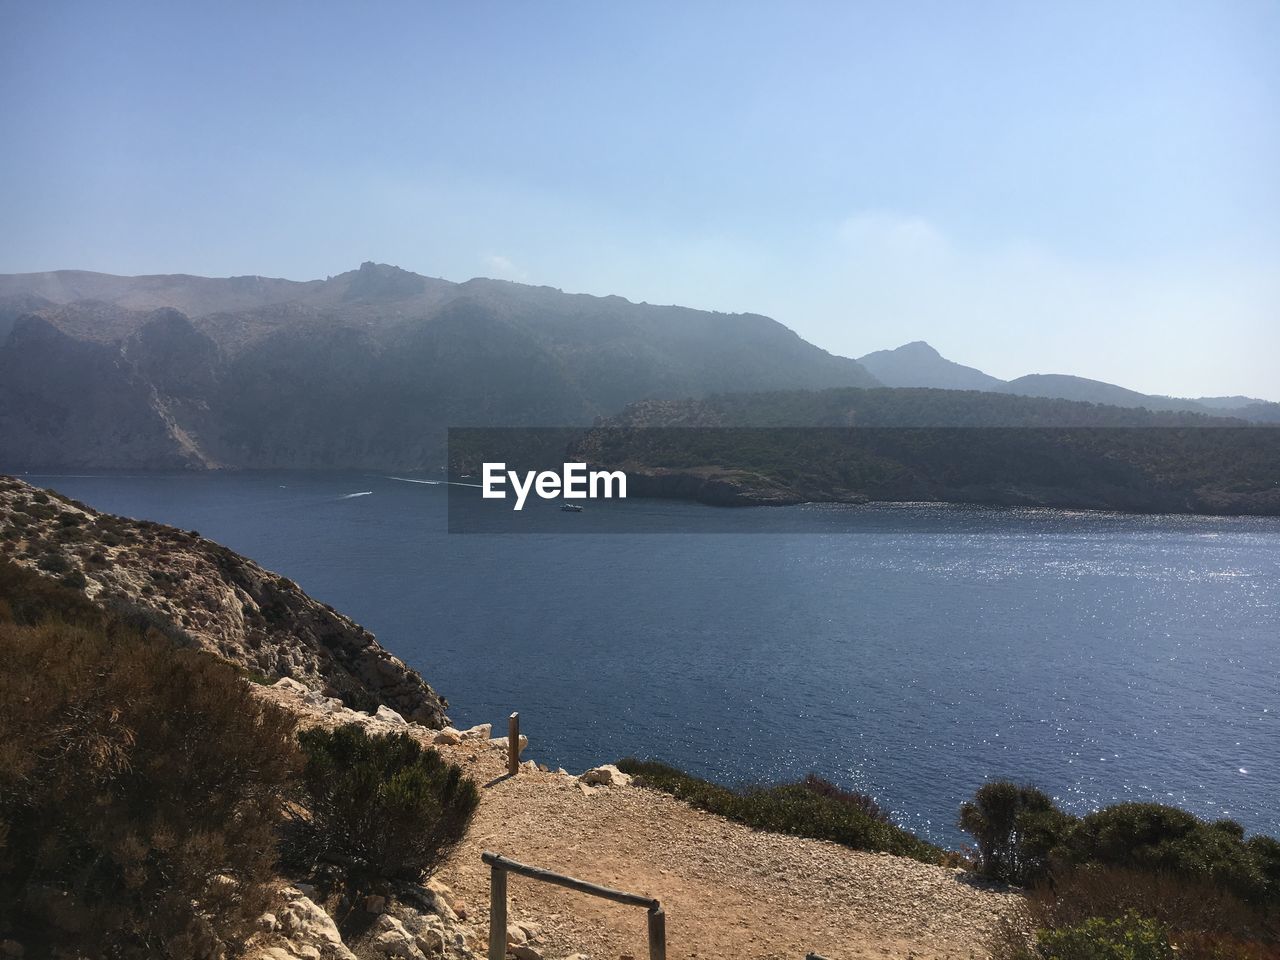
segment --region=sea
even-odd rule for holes
[[[528,528],[491,532],[456,520],[493,507],[478,491],[373,473],[219,473],[25,476],[99,509],[193,529],[290,578],[370,629],[446,697],[456,727],[491,721],[499,733],[514,710],[531,742],[526,757],[574,772],[629,756],[664,760],[697,775],[735,785],[778,782],[812,773],[871,795],[902,825],[948,848],[966,843],[956,824],[958,807],[986,778],[1000,777],[1037,785],[1077,814],[1123,800],[1171,803],[1209,819],[1232,818],[1251,831],[1280,835],[1280,518],[1225,518],[920,504],[722,508],[663,499],[592,503],[581,513],[563,513],[554,503],[530,502]]]

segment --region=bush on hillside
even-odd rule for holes
[[[391,879],[417,881],[433,870],[463,836],[480,799],[475,784],[462,776],[461,768],[447,762],[406,734],[371,737],[359,726],[351,725],[334,730],[310,729],[298,735],[306,758],[303,774],[305,814],[294,822],[288,849],[290,860],[312,870],[324,863],[338,867],[349,882],[359,886]]]
[[[736,790],[693,777],[663,763],[629,758],[618,762],[619,769],[634,776],[639,785],[664,791],[694,806],[761,830],[832,841],[855,849],[894,853],[930,863],[941,862],[942,851],[894,824],[871,802],[874,812],[867,809],[867,798],[842,791],[818,778],[780,785]]]
[[[1112,920],[1094,918],[1073,926],[1042,932],[1038,935],[1035,956],[1047,960],[1176,960],[1177,956],[1163,928],[1157,923],[1133,914]]]
[[[972,801],[961,804],[959,827],[974,837],[976,844],[975,862],[978,872],[990,878],[1021,884],[1029,883],[1045,875],[1051,851],[1059,844],[1072,819],[1056,809],[1051,798],[1036,788],[1001,780],[988,782],[978,789]]]
[[[177,649],[160,633],[126,624],[91,606],[82,596],[39,575],[5,562],[0,568],[0,756],[0,926],[21,942],[73,955],[188,958],[214,955],[221,943],[236,943],[250,932],[253,920],[268,906],[276,840],[296,756],[289,717],[255,699],[230,666],[197,651]]]
[[[1243,900],[1258,905],[1280,905],[1280,841],[1260,835],[1245,840],[1243,828],[1231,821],[1206,822],[1183,810],[1158,804],[1130,803],[1113,805],[1078,818],[1058,810],[1049,797],[1037,789],[994,780],[980,787],[973,800],[961,806],[959,825],[976,839],[976,867],[984,875],[1014,883],[1031,884],[1071,866],[1107,866],[1161,874],[1218,887]]]

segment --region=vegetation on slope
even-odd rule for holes
[[[842,790],[813,774],[794,783],[733,789],[696,778],[664,763],[630,758],[618,762],[618,768],[635,777],[639,785],[661,790],[699,808],[761,830],[832,841],[855,849],[896,854],[929,863],[940,863],[944,852],[891,822],[887,815],[866,795]]]
[[[940,501],[1164,512],[1280,514],[1280,430],[1186,413],[1158,413],[1055,400],[960,391],[914,390],[842,390],[714,397],[709,400],[639,405],[609,424],[590,431],[572,450],[576,458],[625,469],[636,476],[628,490],[634,495],[681,496],[722,504],[783,503],[830,500]]]
[[[370,738],[357,728],[304,732],[305,752],[299,749],[291,716],[261,699],[236,666],[184,643],[184,638],[153,611],[116,601],[107,609],[91,602],[76,588],[8,560],[0,560],[0,824],[0,940],[12,937],[35,955],[135,958],[215,958],[243,943],[274,896],[283,837],[305,838],[306,866],[343,886],[420,878],[465,831],[478,799],[460,770],[406,737]]]
[[[1005,946],[1014,957],[1063,958],[1185,957],[1189,960],[1249,960],[1280,956],[1280,841],[1260,835],[1246,839],[1242,826],[1230,820],[1207,822],[1177,808],[1156,804],[1134,803],[1113,805],[1079,818],[1059,810],[1048,796],[1034,788],[997,780],[986,784],[961,808],[959,823],[976,841],[975,868],[987,877],[1028,885],[1028,910],[1038,931],[1034,945],[1013,934]],[[1150,952],[1118,953],[1127,944]]]

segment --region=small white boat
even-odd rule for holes
[[[580,505],[567,502],[561,503],[561,511],[568,512],[579,513],[583,511],[583,507]]]

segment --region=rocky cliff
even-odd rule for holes
[[[293,583],[197,533],[96,512],[82,504],[8,477],[0,477],[0,554],[80,588],[96,603],[128,607],[153,621],[180,642],[201,647],[243,667],[251,676],[269,679],[288,677],[362,708],[385,704],[406,718],[437,729],[447,725],[446,702],[410,667],[381,647],[371,633],[332,608],[313,599]]]

